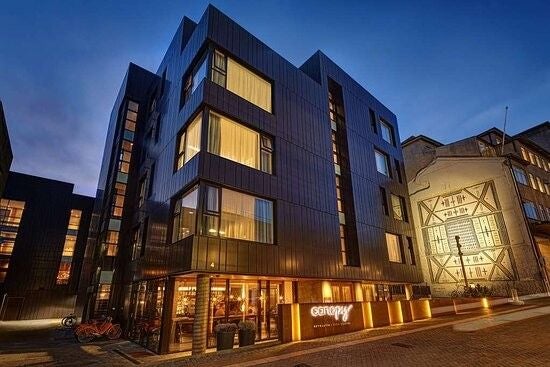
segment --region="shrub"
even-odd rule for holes
[[[214,329],[216,333],[221,332],[231,332],[235,333],[237,329],[237,326],[233,323],[219,323],[221,324],[217,324]]]
[[[243,320],[245,321],[240,321],[238,325],[239,330],[248,331],[255,331],[256,329],[256,325],[254,321],[248,320]]]

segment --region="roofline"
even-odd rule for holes
[[[438,141],[427,136],[421,134],[416,136],[413,135],[401,142],[401,147],[404,147],[411,144],[412,143],[419,140],[423,140],[435,145],[438,147],[443,146],[444,144]]]

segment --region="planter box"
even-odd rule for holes
[[[234,340],[235,332],[218,332],[216,335],[216,339],[217,343],[216,348],[218,351],[228,349],[233,349]]]
[[[238,335],[239,343],[239,347],[249,346],[250,345],[254,345],[255,343],[256,331],[254,330],[239,330]]]

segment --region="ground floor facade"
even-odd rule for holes
[[[256,329],[256,341],[281,339],[281,328],[289,327],[284,320],[279,319],[280,305],[291,304],[320,304],[335,305],[345,303],[403,300],[428,296],[429,290],[425,287],[409,284],[379,284],[354,281],[274,278],[228,274],[186,274],[151,280],[136,282],[127,288],[127,332],[128,338],[157,353],[168,353],[186,351],[201,353],[207,349],[216,347],[215,325],[229,323],[237,324],[246,320],[254,322]]]

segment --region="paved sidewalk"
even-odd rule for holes
[[[451,329],[454,324],[474,318],[478,319],[495,314],[506,314],[531,309],[540,305],[534,304],[527,304],[523,306],[506,305],[493,310],[478,310],[462,313],[458,315],[446,316],[410,323],[366,330],[324,338],[285,344],[280,344],[267,348],[260,348],[252,350],[245,348],[226,352],[214,353],[198,356],[179,358],[175,356],[169,360],[157,361],[151,361],[147,366],[202,366],[206,367],[215,366],[228,366],[237,367],[256,366],[262,363],[275,363],[280,361],[280,366],[295,366],[289,362],[302,356],[326,353],[334,353],[342,348],[354,346],[358,348],[363,347],[369,343],[388,338],[399,338],[411,334],[441,329],[446,327]]]
[[[261,363],[267,366],[294,366],[301,362],[314,366],[354,365],[386,365],[393,362],[395,366],[422,364],[420,360],[411,357],[407,352],[412,349],[427,355],[434,353],[429,347],[450,359],[448,365],[453,365],[454,361],[462,360],[462,365],[478,365],[453,354],[465,345],[470,347],[461,353],[474,358],[470,351],[478,350],[479,357],[498,352],[500,347],[506,354],[509,341],[502,339],[502,332],[515,343],[519,339],[525,350],[521,353],[529,353],[534,350],[545,363],[548,352],[538,350],[540,343],[550,339],[550,302],[550,298],[529,301],[523,306],[504,305],[493,310],[477,310],[449,316],[380,328],[371,329],[319,339],[286,344],[272,342],[249,347],[191,357],[188,352],[158,356],[129,341],[99,341],[84,345],[76,342],[71,331],[58,328],[59,320],[14,324],[0,322],[0,366],[182,366],[208,367],[213,366],[255,366]],[[424,365],[438,365],[430,360],[423,360]],[[470,340],[476,340],[481,345],[471,345]],[[400,360],[398,356],[409,356],[407,360]],[[532,335],[534,340],[531,344],[526,342]],[[484,345],[489,342],[495,345]]]

